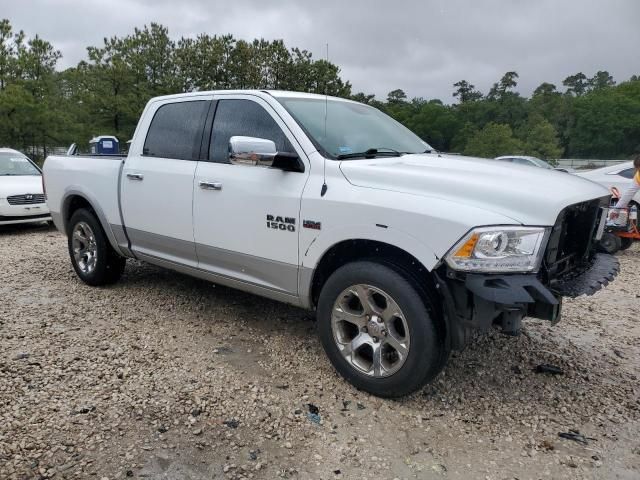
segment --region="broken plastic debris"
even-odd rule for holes
[[[541,364],[536,366],[537,367],[533,370],[537,373],[549,373],[555,375],[563,375],[564,371],[559,367],[554,365],[548,364]]]
[[[558,435],[559,437],[570,440],[575,441],[584,445],[588,445],[588,440],[596,441],[595,438],[586,437],[577,430],[572,429],[567,432],[559,432]]]

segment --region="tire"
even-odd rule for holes
[[[621,237],[620,238],[621,243],[620,250],[626,250],[630,248],[633,244],[633,238]]]
[[[599,249],[606,253],[610,254],[614,254],[621,249],[622,243],[621,238],[614,234],[609,232],[605,232],[602,237],[599,243]]]
[[[76,273],[83,282],[92,286],[101,286],[115,283],[123,273],[126,260],[115,252],[111,246],[102,227],[93,212],[87,209],[80,209],[73,213],[69,223],[68,248],[71,262]]]
[[[435,377],[442,369],[448,357],[443,330],[439,328],[432,300],[421,294],[409,277],[386,265],[368,261],[360,261],[345,265],[334,272],[323,286],[318,302],[318,329],[321,342],[331,362],[340,375],[356,387],[377,396],[390,398],[405,396],[420,388]]]

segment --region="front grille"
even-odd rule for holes
[[[45,198],[44,194],[26,194],[22,195],[16,195],[7,197],[7,200],[10,205],[25,205],[38,204],[45,203]]]
[[[550,235],[544,259],[542,273],[547,283],[552,283],[552,281],[570,273],[587,265],[595,252],[595,240],[596,232],[601,216],[601,208],[607,206],[609,197],[606,197],[569,206],[560,213]]]

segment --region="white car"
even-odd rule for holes
[[[43,188],[41,171],[34,162],[18,151],[6,148],[0,148],[0,225],[4,225],[48,221],[52,220],[47,206]]]
[[[628,187],[632,184],[635,171],[632,161],[629,161],[605,167],[583,172],[575,173],[581,177],[593,181],[600,184],[609,189],[615,187],[622,196]],[[632,201],[640,207],[640,192],[637,192]]]
[[[127,156],[50,156],[44,164],[44,179],[54,224],[67,235],[70,260],[79,278],[90,286],[117,282],[128,257],[316,311],[320,341],[337,370],[355,386],[377,395],[392,397],[410,393],[435,377],[445,364],[451,349],[461,349],[476,333],[494,327],[509,335],[517,335],[525,315],[558,322],[563,298],[593,293],[615,278],[618,267],[616,258],[593,251],[606,222],[602,207],[608,205],[611,196],[605,187],[570,175],[497,162],[438,153],[408,129],[375,108],[348,100],[294,92],[262,91],[212,91],[159,97],[150,100],[140,119]]]
[[[546,161],[533,156],[515,155],[510,155],[506,156],[501,156],[494,159],[495,160],[522,165],[560,171],[567,173],[572,173],[573,169],[566,167],[554,167]]]

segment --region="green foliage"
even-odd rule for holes
[[[387,100],[388,103],[393,104],[397,104],[402,103],[406,101],[407,97],[406,93],[402,90],[401,89],[397,89],[388,93]]]
[[[566,93],[571,95],[580,96],[587,92],[589,82],[585,74],[581,72],[575,74],[568,77],[563,81],[563,85],[567,87]]]
[[[465,155],[490,158],[508,154],[519,154],[523,152],[523,145],[521,141],[513,136],[512,130],[510,126],[505,124],[501,124],[490,122],[483,128],[475,133],[469,140],[464,151]]]
[[[453,96],[458,98],[461,103],[471,102],[473,101],[480,100],[483,96],[481,92],[476,90],[475,86],[465,80],[461,80],[453,84],[456,89],[453,94]]]
[[[574,155],[589,158],[613,158],[623,156],[629,156],[636,152],[640,152],[640,81],[630,81],[613,88],[600,89],[576,99],[572,106],[572,112],[573,122],[568,131],[569,149]]]
[[[531,115],[520,136],[524,143],[523,150],[527,155],[533,156],[550,161],[550,163],[554,163],[562,154],[564,149],[560,146],[557,132],[551,123],[540,115]]]
[[[599,70],[591,78],[581,72],[564,79],[564,93],[551,83],[542,83],[528,99],[516,92],[518,72],[506,72],[484,97],[467,79],[452,84],[457,104],[447,105],[437,99],[409,98],[402,89],[392,90],[383,102],[364,92],[352,94],[350,83],[342,78],[339,67],[325,60],[315,60],[307,50],[287,47],[282,40],[239,40],[230,35],[201,34],[195,37],[172,39],[166,27],[153,23],[124,36],[105,38],[101,45],[88,47],[86,59],[75,66],[61,71],[56,70],[61,54],[53,45],[38,36],[29,39],[22,31],[15,32],[9,20],[0,20],[0,146],[10,146],[37,155],[45,155],[51,146],[65,146],[73,142],[84,144],[95,134],[115,134],[123,143],[131,137],[143,108],[151,97],[173,93],[222,89],[281,89],[325,94],[354,99],[380,109],[407,126],[436,149],[492,157],[502,154],[524,153],[553,160],[564,154],[573,157],[626,158],[640,151],[640,78],[635,74],[629,81],[617,84],[607,71]]]

